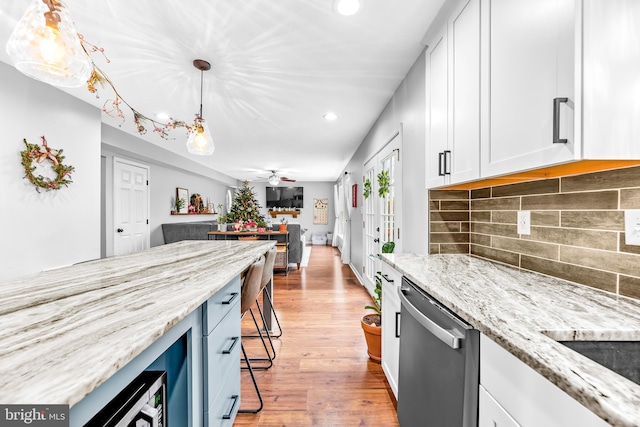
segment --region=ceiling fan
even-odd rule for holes
[[[278,185],[280,181],[287,182],[296,182],[296,180],[288,178],[283,176],[279,176],[276,172],[276,170],[271,170],[271,175],[270,175],[266,178],[258,178],[259,180],[266,179],[266,180],[270,185],[274,186]]]

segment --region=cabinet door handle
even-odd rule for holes
[[[226,420],[231,419],[232,416],[235,408],[237,404],[239,397],[238,395],[232,395],[231,398],[233,401],[232,405],[228,413],[223,415],[222,418]]]
[[[444,152],[440,152],[439,154],[438,152],[438,175],[441,176],[445,176],[444,168],[443,166],[445,154]]]
[[[239,337],[234,337],[230,339],[232,339],[232,342],[228,349],[223,350],[222,353],[223,354],[230,354],[237,343],[239,339]]]
[[[389,278],[390,277],[386,274],[381,274],[381,275],[385,280],[386,282],[390,283],[394,283],[394,280]]]
[[[231,304],[233,300],[234,301],[237,296],[238,298],[239,293],[235,292],[231,294],[231,297],[227,300],[221,302],[221,304],[226,305]]]
[[[451,175],[451,151],[449,150],[445,150],[444,153],[444,175]]]
[[[567,143],[567,139],[560,139],[560,103],[568,103],[568,98],[554,98],[553,103],[553,144],[560,143]]]
[[[396,338],[400,338],[400,320],[401,312],[396,312],[395,315],[395,336]]]

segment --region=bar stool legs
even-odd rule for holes
[[[247,368],[250,374],[256,393],[259,400],[259,407],[256,409],[239,409],[238,412],[241,413],[257,413],[261,411],[263,407],[263,400],[254,375],[253,370],[251,366],[250,361],[247,357],[247,355],[243,344],[241,344],[241,349],[243,354],[244,360],[247,364]]]

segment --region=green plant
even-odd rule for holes
[[[370,309],[374,311],[381,316],[382,314],[382,275],[381,271],[377,271],[375,277],[376,286],[374,290],[374,295],[372,295],[373,303],[375,305],[369,305],[365,306],[365,309]],[[382,253],[393,253],[395,246],[395,242],[387,242],[382,245]]]
[[[262,220],[258,220],[260,221],[257,221],[257,227],[260,228],[267,228],[268,225],[266,221]]]
[[[365,200],[369,198],[371,193],[372,188],[371,186],[371,182],[369,178],[368,178],[364,181],[363,190],[363,196]]]
[[[376,277],[375,275],[376,286],[374,290],[374,295],[372,295],[373,303],[375,305],[368,305],[363,308],[367,309],[371,309],[376,313],[381,316],[382,314],[382,287],[381,272],[377,272]]]
[[[378,192],[380,197],[384,197],[388,194],[389,190],[390,182],[390,177],[388,171],[384,170],[377,175],[377,179],[379,187]]]
[[[184,198],[176,198],[175,203],[176,211],[178,212],[183,208],[184,208],[186,201]]]
[[[218,218],[218,223],[221,224],[233,223],[234,221],[232,215],[229,213],[221,215]]]
[[[221,212],[222,212],[223,205],[222,204],[218,204],[217,206],[219,214]]]

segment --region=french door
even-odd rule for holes
[[[375,273],[380,270],[380,261],[377,255],[382,252],[382,245],[387,242],[395,242],[395,252],[401,252],[400,225],[401,221],[402,177],[400,149],[402,141],[402,133],[400,129],[391,139],[384,148],[364,164],[363,188],[370,184],[371,191],[368,198],[363,200],[364,244],[363,274],[365,286],[371,294],[375,288]]]

